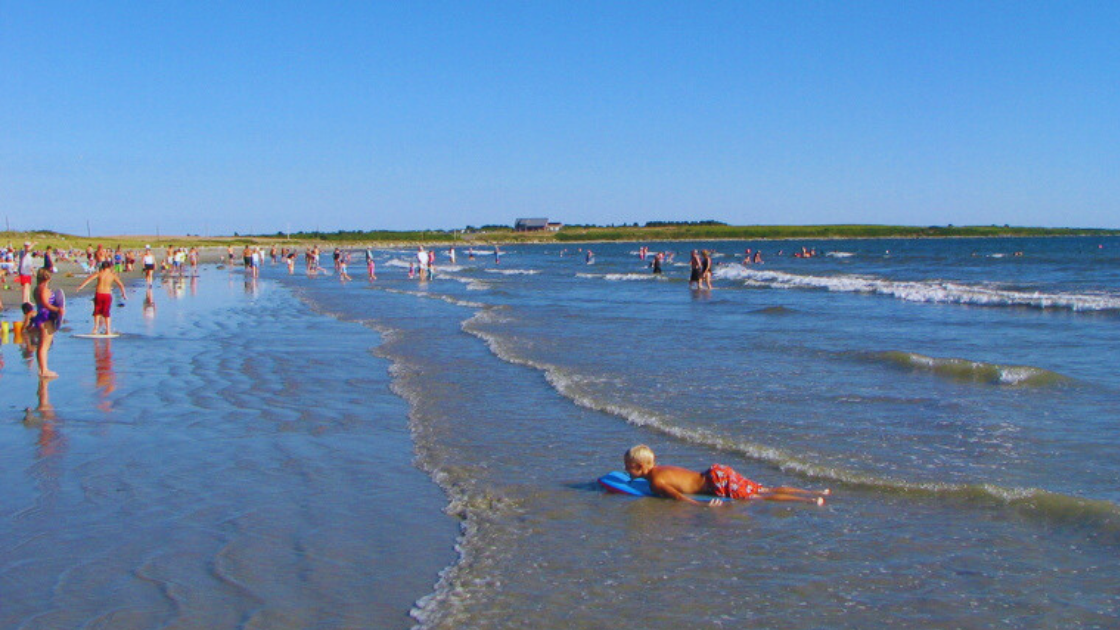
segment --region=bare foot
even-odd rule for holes
[[[39,374],[41,380],[47,380],[56,378],[60,375],[58,373],[48,370],[44,371]]]

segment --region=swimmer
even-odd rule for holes
[[[703,473],[673,466],[658,466],[653,452],[647,445],[637,445],[624,453],[625,470],[633,479],[643,478],[649,480],[651,491],[660,496],[699,505],[705,504],[688,496],[700,494],[724,498],[803,502],[824,505],[826,497],[832,493],[827,489],[819,492],[790,487],[767,488],[740,475],[728,466],[715,464]],[[709,501],[706,505],[713,507],[721,506],[725,503],[717,498]]]

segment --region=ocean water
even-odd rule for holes
[[[441,250],[434,280],[408,280],[409,250],[377,250],[378,281],[353,264],[349,283],[266,267],[262,279],[247,284],[238,270],[208,269],[195,283],[157,287],[155,314],[131,304],[120,312],[124,337],[111,342],[111,380],[95,343],[62,338],[51,365],[64,376],[49,386],[54,411],[42,412],[27,360],[7,345],[0,387],[18,395],[0,432],[0,627],[234,627],[609,628],[743,628],[1108,628],[1120,626],[1120,371],[1120,238],[651,243],[676,255],[659,278],[637,256],[639,244],[594,244],[594,265],[577,245],[521,246],[459,254],[454,265]],[[761,483],[833,490],[824,507],[751,501],[720,509],[603,494],[595,477],[622,467],[621,454],[636,443],[650,444],[662,462],[700,469],[723,462]],[[717,251],[714,291],[689,290],[687,254],[696,247]],[[739,264],[746,247],[762,248],[764,265]],[[793,258],[802,246],[818,249],[817,258]]]

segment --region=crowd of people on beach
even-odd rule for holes
[[[94,284],[92,336],[114,336],[111,315],[113,288],[119,289],[122,306],[127,297],[127,291],[120,274],[135,272],[138,262],[141,266],[148,289],[145,301],[145,314],[155,313],[151,290],[157,270],[169,278],[197,277],[200,260],[199,248],[168,246],[161,258],[157,258],[149,244],[141,251],[121,247],[109,248],[101,245],[78,248],[60,248],[47,245],[37,248],[37,243],[27,240],[20,249],[10,246],[0,249],[0,285],[7,289],[13,284],[19,285],[21,317],[13,322],[5,322],[5,331],[10,327],[16,339],[35,355],[40,379],[49,380],[59,376],[49,366],[49,350],[66,314],[65,294],[54,285],[58,273],[65,273],[66,277],[85,276],[73,289],[77,293]],[[6,307],[0,299],[0,312]],[[70,270],[63,272],[63,265],[68,266]]]
[[[20,249],[10,246],[0,250],[0,284],[8,285],[11,278],[20,284],[22,320],[15,323],[15,327],[35,349],[41,378],[48,379],[58,376],[48,368],[48,355],[53,336],[65,314],[61,293],[52,289],[51,280],[61,264],[71,264],[75,271],[66,275],[85,274],[85,279],[77,285],[76,292],[94,284],[93,335],[113,335],[111,312],[113,288],[121,294],[122,305],[128,294],[120,274],[141,271],[148,290],[145,302],[145,313],[155,313],[151,291],[157,272],[165,278],[197,277],[200,261],[199,248],[168,245],[159,256],[149,244],[142,250],[120,247],[88,246],[84,249],[45,246],[36,250],[36,243],[28,241]],[[289,274],[294,274],[300,248],[273,244],[269,248],[247,244],[240,249],[240,263],[248,279],[256,280],[266,260],[286,266]],[[713,250],[692,250],[689,259],[689,287],[695,291],[711,291],[715,265]],[[437,250],[420,245],[408,262],[408,278],[423,281],[435,278]],[[664,275],[666,265],[674,263],[675,251],[651,252],[649,246],[640,246],[638,256],[657,275]],[[354,251],[336,246],[333,251],[333,271],[341,283],[353,280],[349,272]],[[321,264],[322,248],[312,244],[301,251],[308,277],[330,274]],[[377,280],[374,250],[366,246],[360,255],[364,255],[368,281]],[[763,265],[762,251],[747,248],[741,261],[743,265]],[[234,246],[230,244],[220,262],[233,268],[237,260]],[[793,258],[811,258],[817,255],[816,249],[803,247],[793,254]],[[595,253],[589,248],[580,248],[585,264],[595,264]],[[453,266],[458,256],[453,245],[444,252]],[[494,244],[493,263],[501,264],[501,248]],[[468,259],[474,261],[477,253],[472,245],[467,251]],[[560,256],[569,254],[565,248]]]
[[[56,275],[60,272],[60,263],[75,266],[87,276],[74,290],[79,291],[96,281],[93,303],[94,326],[92,334],[112,335],[111,315],[113,286],[119,288],[122,300],[128,298],[119,274],[133,269],[137,258],[134,252],[118,247],[112,251],[100,245],[95,248],[91,246],[84,251],[74,248],[64,249],[48,246],[35,250],[36,243],[27,240],[19,251],[10,246],[0,252],[0,282],[7,289],[11,278],[20,286],[21,319],[14,322],[4,322],[5,336],[9,325],[14,329],[15,337],[35,354],[39,378],[46,381],[59,375],[49,368],[49,350],[65,316],[66,308],[64,293],[51,285]],[[168,260],[192,260],[197,267],[197,249],[168,250]],[[5,306],[0,301],[0,311]]]

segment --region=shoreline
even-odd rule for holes
[[[339,247],[350,250],[367,248],[378,249],[412,248],[420,245],[430,248],[485,246],[512,246],[533,245],[562,247],[598,244],[627,243],[642,244],[646,243],[727,242],[858,241],[883,240],[947,240],[1061,238],[1117,238],[1118,233],[1092,234],[1051,234],[1029,235],[1016,234],[994,235],[883,235],[839,236],[833,235],[768,237],[636,238],[570,240],[516,240],[394,241],[332,241],[325,239],[300,241],[288,240],[278,242],[265,240],[256,246],[265,247],[274,244],[301,249],[318,244],[324,251]],[[8,274],[0,286],[0,319],[18,319],[20,315],[21,289],[16,276]],[[69,297],[77,297],[76,287],[87,277],[79,263],[72,261],[61,261],[56,265],[60,270],[52,278],[52,285],[67,292]],[[226,246],[207,245],[199,247],[199,265],[225,263]],[[121,280],[128,288],[143,280],[143,270],[120,273]],[[137,236],[127,236],[99,239],[106,242],[145,239]],[[243,246],[252,237],[228,237],[239,240],[234,248]],[[171,238],[174,242],[189,242],[189,238]],[[73,248],[78,245],[62,241]],[[92,291],[80,294],[93,296]],[[157,251],[163,248],[152,248]]]
[[[68,299],[68,311],[73,301],[82,298],[92,299],[94,292],[92,284],[88,286],[80,293],[75,290],[88,276],[77,262],[67,260],[56,263],[57,273],[53,274],[51,281],[52,289],[63,289]],[[0,286],[0,320],[17,321],[23,317],[20,307],[22,295],[17,276],[8,274]],[[199,265],[222,264],[225,249],[217,247],[199,248]],[[121,281],[131,294],[133,288],[143,283],[144,274],[142,269],[135,269],[130,272],[119,273]],[[155,277],[160,278],[163,274],[157,273]],[[117,297],[117,290],[112,293]],[[34,280],[31,285],[34,290]]]

